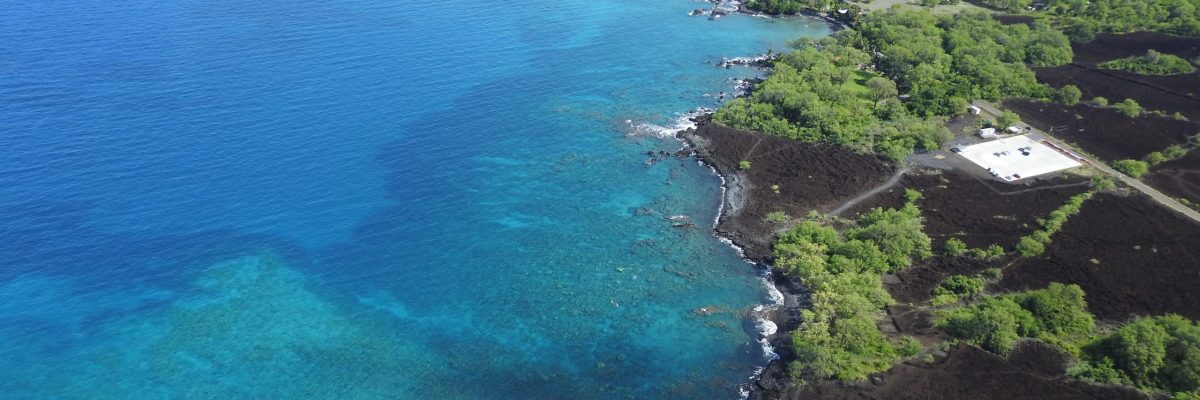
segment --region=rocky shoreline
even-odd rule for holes
[[[712,122],[710,114],[693,118],[697,127],[678,132],[676,137],[685,144],[684,151],[693,155],[722,178],[723,192],[722,204],[713,228],[716,235],[728,241],[741,252],[745,261],[773,272],[771,247],[776,236],[784,226],[764,222],[765,213],[781,209],[800,217],[810,209],[828,209],[881,181],[892,171],[887,162],[875,156],[861,155],[842,149],[788,140],[763,134],[728,128]],[[809,303],[809,294],[801,283],[772,272],[766,278],[783,297],[775,304],[765,308],[759,317],[770,321],[778,329],[764,338],[777,355],[751,383],[750,399],[779,398],[791,387],[786,365],[791,361],[789,332],[797,328],[801,321],[801,313]],[[739,170],[738,162],[746,157],[754,163],[750,170]],[[784,189],[774,190],[761,182],[779,182]],[[804,163],[795,163],[797,159],[809,160]],[[845,168],[848,164],[860,168]]]
[[[705,151],[712,145],[707,139],[696,134],[696,129],[689,129],[677,133],[677,138],[685,144],[684,150],[695,156],[699,162],[713,170],[722,180],[722,201],[713,227],[715,236],[726,240],[740,253],[744,260],[767,271],[766,284],[773,285],[775,290],[783,296],[781,303],[767,306],[763,313],[755,316],[775,324],[775,332],[757,339],[765,340],[777,356],[770,360],[766,366],[751,379],[746,399],[773,398],[787,389],[789,378],[786,368],[787,363],[793,358],[790,353],[787,333],[798,326],[801,312],[807,302],[808,294],[799,283],[776,273],[767,254],[751,250],[741,235],[727,229],[725,221],[744,210],[749,180],[732,165],[722,162]],[[698,128],[709,123],[710,114],[695,118]],[[776,396],[767,396],[773,392]]]

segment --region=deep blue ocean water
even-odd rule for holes
[[[676,150],[678,143],[651,134],[696,106],[716,106],[716,95],[756,71],[713,67],[722,57],[745,56],[782,48],[792,37],[828,35],[828,27],[810,20],[773,21],[738,15],[715,21],[685,15],[703,4],[682,0],[533,1],[514,3],[360,0],[164,1],[13,0],[0,5],[0,395],[7,399],[225,399],[230,398],[419,399],[492,398],[731,398],[765,358],[747,327],[747,310],[768,300],[757,272],[710,234],[719,203],[719,179],[694,161],[670,158],[646,167],[647,151]],[[672,228],[668,215],[688,215],[699,227],[691,230]]]

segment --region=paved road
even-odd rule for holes
[[[1200,213],[1183,205],[1173,198],[1160,192],[1136,179],[1116,171],[1104,163],[1084,157],[1085,160],[1102,172],[1115,177],[1127,185],[1147,195],[1152,199],[1166,207],[1179,213],[1195,221],[1200,223]],[[1030,127],[1032,132],[1044,136],[1044,139],[1064,149],[1068,149],[1077,154],[1083,154],[1079,151],[1046,133],[1041,131],[1034,127]],[[977,100],[971,103],[990,113],[999,115],[1000,111],[989,103]],[[1020,127],[1029,126],[1022,121]]]

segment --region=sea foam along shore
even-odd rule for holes
[[[674,138],[682,144],[681,148],[674,153],[695,156],[698,164],[709,169],[711,173],[719,178],[721,191],[718,209],[711,226],[713,234],[718,240],[734,249],[742,260],[758,271],[759,279],[767,294],[767,303],[755,305],[749,312],[749,318],[756,336],[754,340],[759,343],[765,364],[756,368],[739,389],[740,399],[748,399],[765,370],[782,357],[776,353],[772,342],[779,330],[778,311],[785,305],[787,296],[777,287],[773,270],[769,264],[756,260],[749,256],[744,248],[719,229],[722,220],[731,215],[735,215],[744,207],[747,193],[745,178],[729,166],[719,165],[716,160],[706,158],[695,150],[709,146],[707,140],[694,134],[703,120],[709,119],[715,110],[707,107],[701,107],[676,115],[668,126],[645,123],[636,123],[632,120],[624,120],[627,136],[652,136],[662,138]]]
[[[712,231],[719,241],[728,245],[735,250],[744,262],[753,266],[759,273],[760,281],[767,293],[769,302],[754,306],[750,313],[757,336],[755,340],[759,343],[766,365],[758,367],[745,383],[738,389],[742,399],[748,399],[767,366],[781,358],[772,344],[772,339],[778,330],[778,323],[772,317],[785,303],[785,294],[775,285],[773,268],[768,264],[751,259],[743,248],[719,230],[721,220],[729,215],[737,214],[744,206],[746,193],[745,180],[740,174],[716,164],[714,160],[707,159],[694,150],[709,145],[702,138],[694,134],[699,118],[710,118],[711,112],[697,115],[693,119],[691,128],[676,131],[676,137],[692,155],[696,156],[697,163],[706,167],[720,179],[721,199],[712,226]]]

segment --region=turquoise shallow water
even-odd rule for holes
[[[702,4],[683,1],[528,2],[519,5],[421,1],[103,2],[10,1],[0,15],[0,199],[0,391],[7,398],[346,398],[731,398],[764,357],[746,328],[745,311],[767,300],[755,271],[708,232],[719,198],[718,179],[694,161],[669,158],[647,168],[645,151],[676,150],[678,143],[648,135],[694,107],[716,105],[714,96],[755,71],[713,67],[723,57],[754,55],[801,35],[826,35],[829,28],[808,20],[772,21],[736,15],[715,22],[685,14]],[[667,215],[689,215],[700,229],[673,229]],[[693,312],[702,306],[718,311],[708,316]]]

